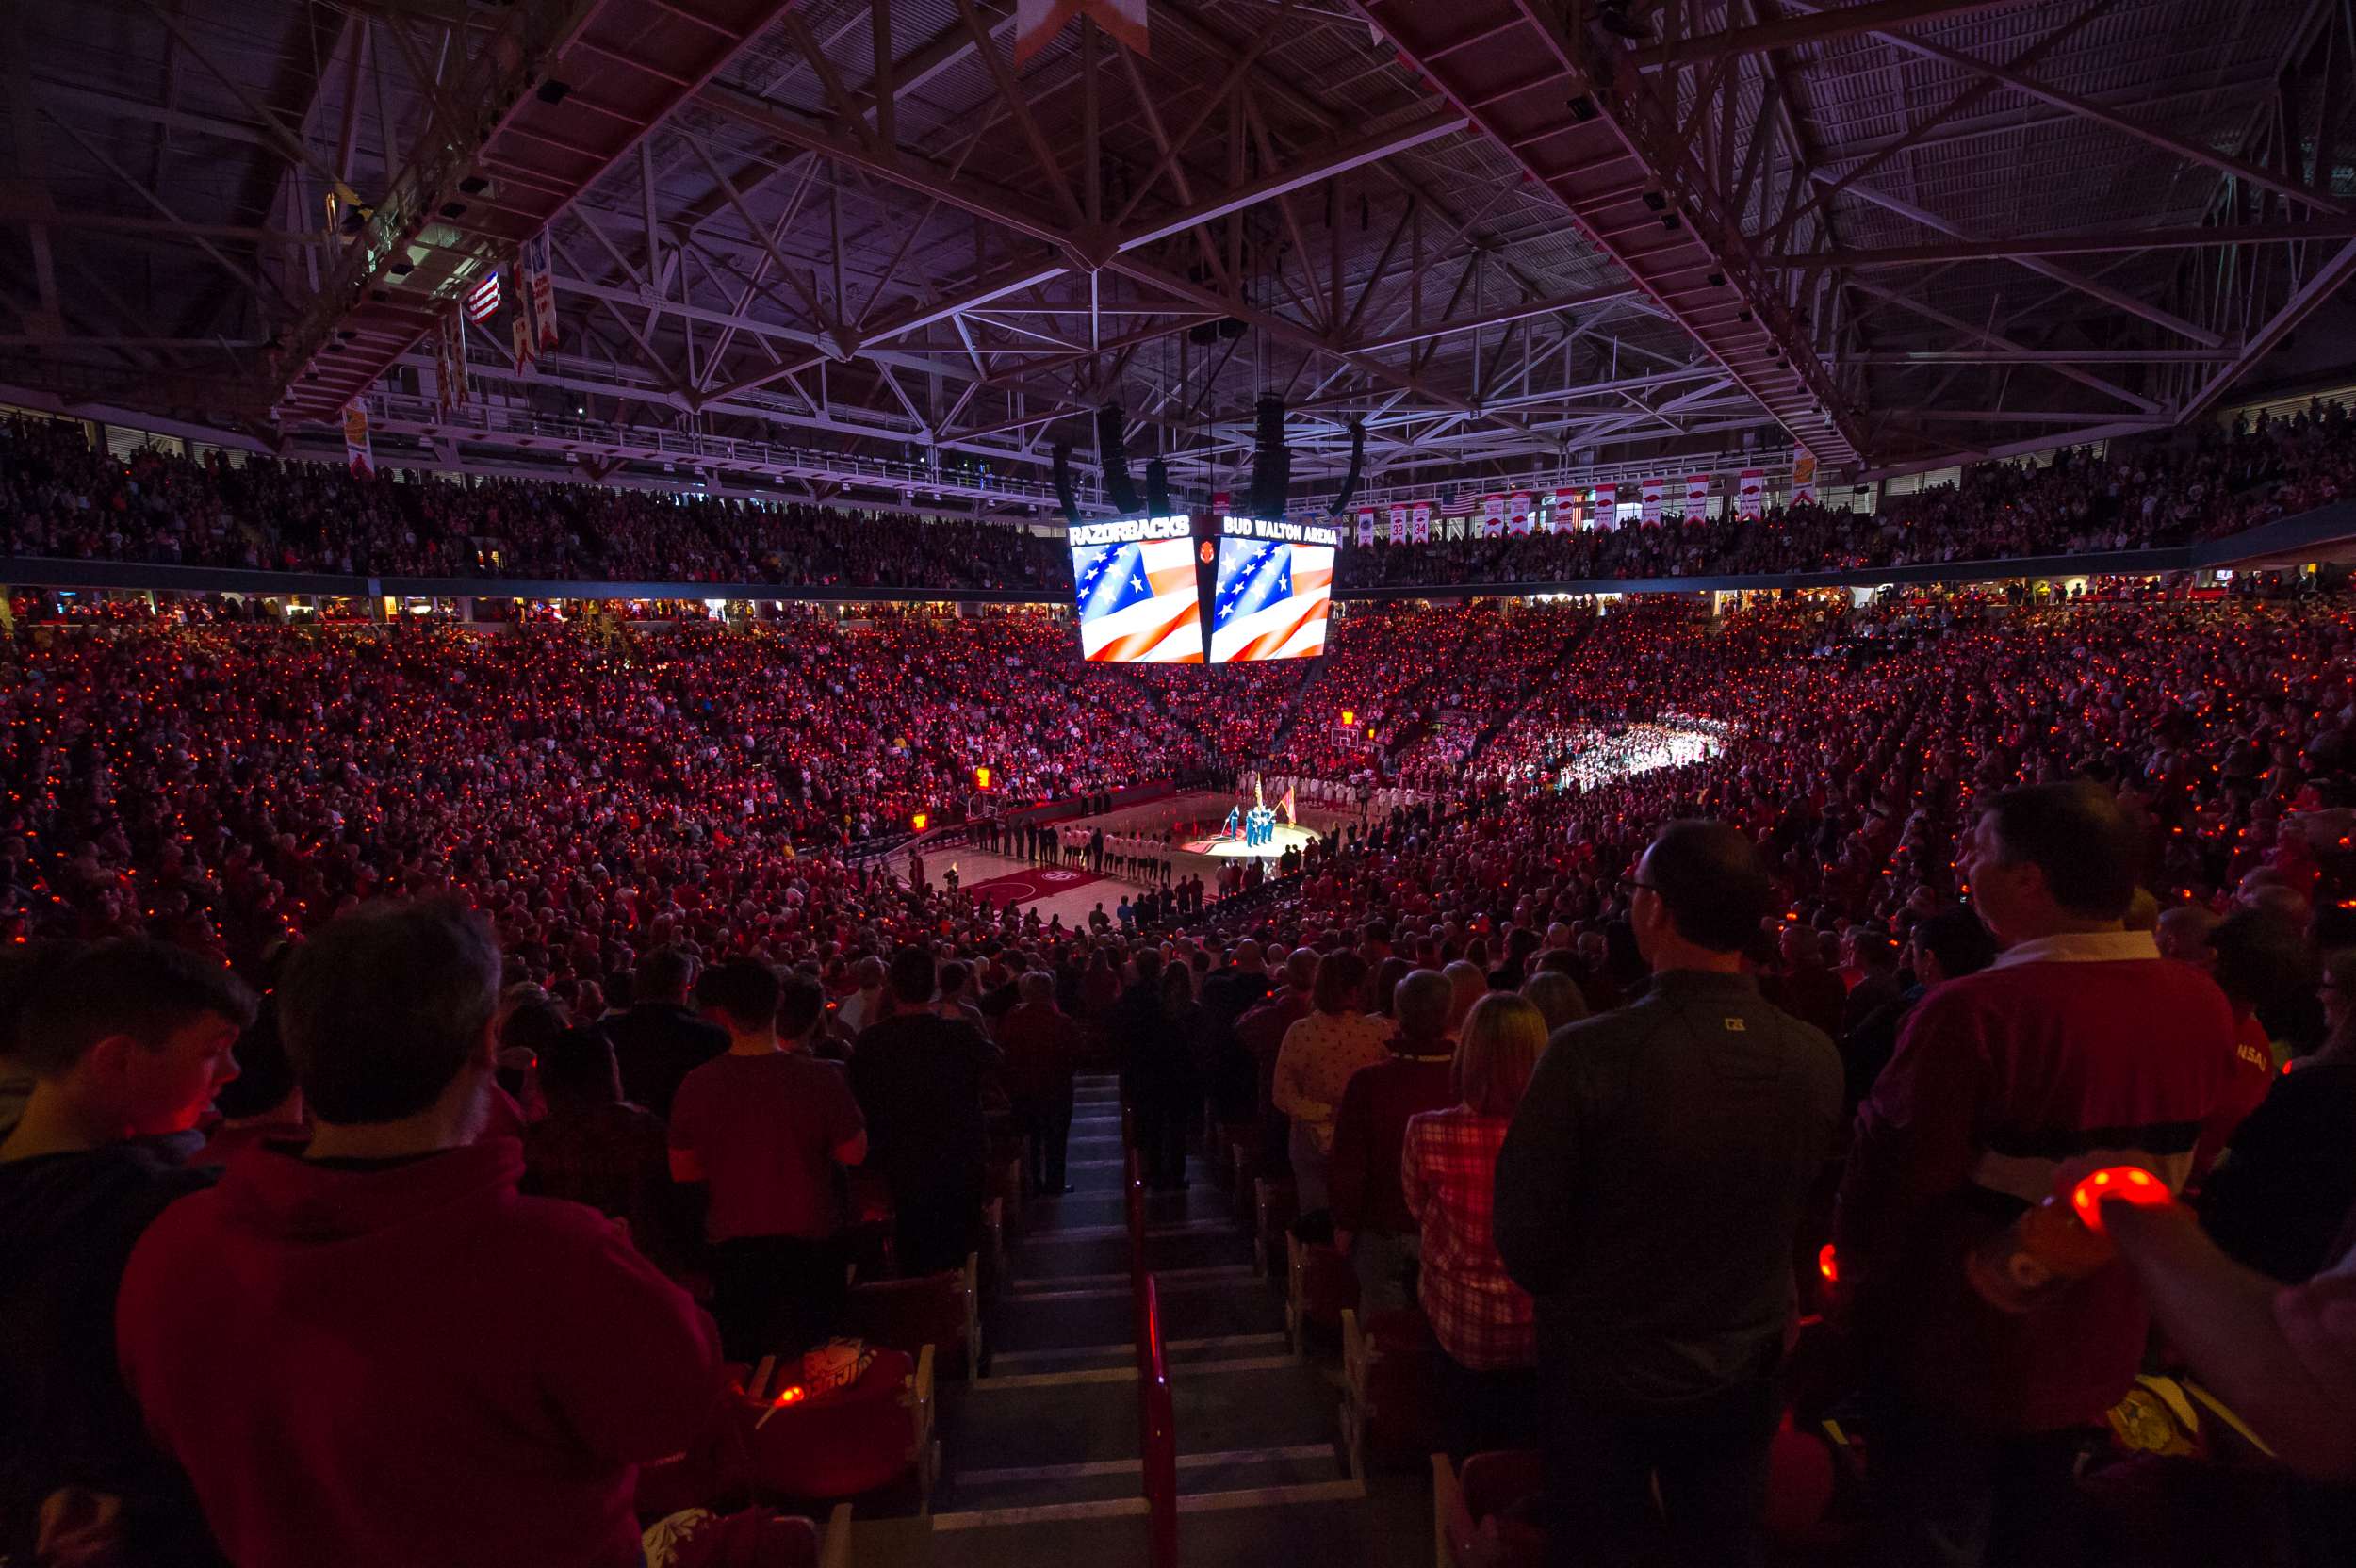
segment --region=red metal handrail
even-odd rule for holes
[[[1143,1491],[1149,1512],[1150,1568],[1177,1568],[1176,1449],[1173,1408],[1163,1344],[1156,1282],[1145,1266],[1146,1190],[1132,1115],[1123,1110],[1125,1214],[1129,1236]]]
[[[1138,1341],[1140,1425],[1144,1496],[1149,1506],[1150,1568],[1175,1568],[1177,1558],[1176,1445],[1172,1401],[1165,1357],[1155,1281],[1150,1273],[1143,1275],[1138,1292],[1140,1332]]]

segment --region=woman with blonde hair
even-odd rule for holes
[[[1448,1023],[1448,1033],[1450,1038],[1456,1037],[1472,1007],[1489,992],[1485,969],[1479,964],[1463,958],[1446,964],[1441,973],[1451,983],[1453,994]]]
[[[1532,1445],[1540,1432],[1533,1299],[1509,1279],[1493,1239],[1494,1190],[1497,1152],[1548,1037],[1546,1021],[1535,1004],[1514,992],[1494,992],[1473,1003],[1459,1034],[1454,1060],[1464,1102],[1448,1109],[1416,1114],[1407,1124],[1401,1167],[1402,1191],[1420,1232],[1419,1299],[1438,1343],[1448,1449],[1459,1461],[1468,1452]]]

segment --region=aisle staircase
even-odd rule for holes
[[[1140,1298],[1133,1267],[1117,1080],[1107,1074],[1081,1078],[1071,1146],[1070,1195],[1027,1202],[993,1315],[990,1376],[945,1396],[942,1427],[946,1462],[930,1522],[929,1561],[944,1568],[1023,1568],[1154,1563],[1140,1404]],[[1429,1562],[1429,1518],[1415,1492],[1376,1501],[1347,1473],[1337,1441],[1337,1386],[1331,1372],[1287,1351],[1283,1300],[1272,1281],[1253,1275],[1251,1242],[1197,1158],[1189,1189],[1143,1199],[1143,1267],[1151,1272],[1173,1431],[1176,1561],[1196,1568],[1264,1563],[1291,1568]]]

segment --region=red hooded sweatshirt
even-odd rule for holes
[[[218,1542],[239,1568],[335,1564],[339,1568],[605,1568],[641,1560],[631,1501],[635,1465],[685,1449],[705,1429],[722,1391],[712,1328],[691,1299],[643,1260],[613,1223],[584,1205],[518,1196],[520,1146],[502,1138],[389,1166],[336,1169],[266,1146],[236,1156],[218,1185],[169,1209],[135,1249],[117,1303],[118,1348],[126,1381],[159,1441],[188,1469]]]

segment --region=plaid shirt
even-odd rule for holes
[[[1454,1361],[1473,1371],[1535,1364],[1534,1299],[1508,1278],[1492,1236],[1496,1165],[1511,1119],[1481,1115],[1463,1105],[1414,1116],[1407,1123],[1400,1171],[1406,1204],[1420,1223],[1420,1300],[1440,1345]]]

